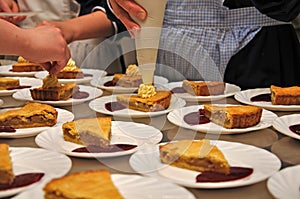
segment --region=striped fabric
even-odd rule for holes
[[[231,57],[246,45],[259,31],[261,26],[283,24],[259,13],[256,9],[252,7],[230,10],[223,6],[221,0],[167,0],[163,28],[161,35],[160,48],[157,61],[158,61],[156,72],[159,75],[167,76],[170,81],[178,81],[183,79],[196,80],[222,80],[225,72],[226,66]]]

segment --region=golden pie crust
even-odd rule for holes
[[[70,174],[66,176],[59,178],[54,179],[47,183],[43,189],[44,193],[44,198],[47,199],[121,199],[123,198],[117,188],[113,183],[111,179],[110,173],[106,170],[98,170],[94,171],[87,171]]]
[[[142,76],[141,75],[133,76],[128,76],[125,74],[114,74],[113,80],[112,81],[115,85],[125,87],[139,87],[140,84],[142,84],[143,80],[142,81]]]
[[[111,117],[97,117],[99,118],[94,118],[80,119],[75,121],[64,123],[62,127],[64,140],[75,143],[87,146],[90,145],[98,145],[104,147],[109,145],[111,137]]]
[[[15,176],[13,172],[12,162],[11,161],[9,147],[7,144],[4,144],[0,143],[0,184],[8,184],[12,183]]]
[[[2,77],[0,79],[0,90],[4,90],[8,89],[12,87],[20,86],[20,84],[19,79],[12,78]]]
[[[225,86],[226,84],[223,82],[218,82],[214,81],[210,82],[198,82],[186,80],[184,80],[182,86],[189,94],[197,96],[204,96],[217,95],[224,94]]]
[[[64,84],[59,87],[47,88],[40,87],[38,88],[30,89],[30,91],[31,95],[34,100],[47,101],[53,101],[66,100],[72,97],[73,94],[79,91],[79,86],[74,83],[67,83],[69,84]]]
[[[272,85],[271,86],[270,88],[271,92],[271,98],[272,104],[277,105],[300,105],[300,88],[299,86],[285,87],[280,87]]]
[[[51,106],[46,104],[36,103],[27,103],[24,107],[17,109],[9,110],[0,114],[0,126],[10,126],[14,128],[28,128],[35,127],[48,126],[52,126],[56,124],[57,120],[57,112],[55,108]]]
[[[204,112],[205,116],[211,120],[213,122],[219,125],[229,129],[236,128],[245,128],[249,127],[254,126],[259,123],[262,115],[262,108],[254,106],[247,105],[233,106],[220,106],[209,104],[204,104]]]
[[[215,146],[210,144],[209,140],[202,139],[204,140],[183,140],[172,142],[165,144],[159,146],[160,158],[161,162],[172,166],[201,172],[206,171],[210,171],[228,174],[230,173],[230,166],[223,153]]]
[[[117,101],[130,109],[146,112],[153,112],[158,111],[165,110],[169,107],[171,99],[172,93],[169,91],[157,91],[155,95],[149,98],[142,98],[137,95],[128,95],[124,94],[120,95],[117,95]]]

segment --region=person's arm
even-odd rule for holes
[[[0,12],[19,12],[19,8],[16,2],[17,1],[11,0],[0,0]],[[17,24],[22,21],[27,17],[25,16],[16,16],[14,17],[1,17],[1,18],[6,20],[12,23]]]
[[[95,12],[75,18],[68,20],[59,22],[55,21],[44,21],[39,25],[43,25],[45,23],[49,23],[55,26],[60,29],[61,29],[63,35],[67,42],[69,43],[76,40],[80,40],[93,38],[106,37],[112,36],[114,33],[114,29],[112,23],[107,17],[105,13],[101,11],[95,11]]]
[[[253,4],[261,13],[265,14],[270,17],[277,20],[289,22],[296,18],[297,16],[300,12],[300,0],[251,0]]]
[[[0,19],[0,54],[5,55],[10,55],[23,56],[24,58],[33,62],[40,63],[45,69],[54,74],[59,72],[67,63],[70,57],[70,52],[67,46],[67,44],[61,33],[59,29],[53,26],[49,25],[42,26],[31,29],[22,29],[9,22]]]

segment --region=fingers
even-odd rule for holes
[[[126,12],[140,20],[145,20],[147,16],[147,12],[139,5],[133,1],[129,0],[116,0],[116,3],[126,11]]]

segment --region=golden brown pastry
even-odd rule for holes
[[[300,105],[300,88],[299,86],[285,87],[285,88],[272,85],[271,86],[270,88],[271,92],[271,96],[272,104],[277,105]]]
[[[113,183],[109,172],[105,170],[98,170],[96,171],[87,171],[70,174],[66,176],[59,178],[54,179],[47,183],[43,189],[45,194],[44,195],[44,199],[121,199],[123,198],[117,188]]]
[[[172,142],[159,146],[160,158],[163,163],[173,166],[186,169],[198,171],[200,172],[207,171],[219,172],[220,173],[229,174],[230,170],[230,166],[223,153],[215,146],[210,144],[209,140],[202,139],[204,140],[183,140]]]
[[[189,94],[197,96],[204,96],[217,95],[224,94],[225,86],[226,84],[223,82],[218,82],[214,81],[210,82],[199,82],[184,80],[182,86]]]
[[[15,176],[13,172],[12,164],[10,156],[9,146],[6,144],[4,144],[0,143],[0,184],[8,184],[12,183]]]
[[[262,108],[248,105],[234,106],[220,106],[209,104],[204,104],[204,112],[205,116],[211,120],[213,122],[219,125],[229,129],[236,128],[245,128],[253,126],[259,123],[262,115]]]

